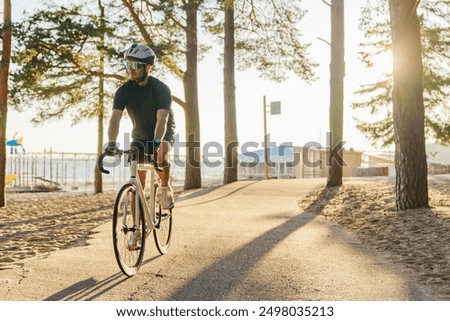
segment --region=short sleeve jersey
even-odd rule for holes
[[[140,86],[135,82],[130,80],[123,84],[115,93],[113,109],[124,110],[125,108],[130,116],[133,126],[132,136],[133,140],[144,141],[153,141],[156,124],[156,114],[159,109],[168,109],[170,112],[166,132],[164,139],[173,143],[174,137],[175,125],[171,105],[172,99],[169,87],[155,77],[150,76],[147,86]]]

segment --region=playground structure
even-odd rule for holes
[[[6,139],[5,144],[10,148],[9,153],[6,158],[6,168],[5,185],[7,191],[22,192],[33,192],[67,190],[86,190],[93,186],[96,161],[96,154],[80,153],[53,153],[52,149],[46,150],[42,153],[26,153],[23,144],[23,137],[17,137],[17,131],[10,140]],[[110,183],[115,184],[118,177],[114,174],[109,178],[104,180],[106,184]]]
[[[7,176],[6,174],[5,181],[5,185],[9,185],[10,184],[15,180],[17,175],[15,174],[8,174]]]
[[[17,134],[16,132],[13,136],[14,137],[10,140],[7,139],[5,145],[6,143],[6,146],[10,147],[10,154],[17,154],[17,150],[19,146],[24,154],[25,152],[25,150],[23,144],[23,136],[18,138],[16,138]]]

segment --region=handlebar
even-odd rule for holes
[[[99,157],[97,162],[99,167],[100,172],[104,173],[105,174],[110,174],[110,171],[106,170],[103,166],[103,159],[108,156],[104,153],[102,153]]]
[[[101,154],[98,159],[97,163],[101,172],[105,174],[110,174],[110,171],[106,170],[103,165],[103,161],[105,157],[113,157],[117,156],[121,157],[124,154],[129,154],[136,153],[130,150],[120,150],[118,149],[114,155],[108,155],[104,153]],[[162,170],[163,169],[159,168],[155,159],[154,155],[149,155],[151,156],[150,163],[156,171],[157,171],[161,172]]]

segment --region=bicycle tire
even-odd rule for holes
[[[131,205],[132,196],[136,196],[136,187],[130,183],[124,185],[119,192],[116,199],[114,210],[112,231],[113,233],[113,242],[115,257],[120,268],[123,273],[128,276],[132,276],[136,274],[142,263],[145,251],[146,231],[145,216],[142,209],[142,203],[140,203],[140,246],[135,250],[128,250],[128,242],[134,234],[136,230],[133,222]],[[123,226],[123,215],[125,215],[125,226]]]
[[[172,213],[172,209],[168,210],[163,210],[159,204],[155,203],[155,208],[156,224],[154,230],[154,236],[155,242],[158,252],[162,255],[166,254],[169,248],[171,239],[172,229],[172,224],[173,218]],[[155,192],[155,198],[158,192],[158,185],[156,185]]]

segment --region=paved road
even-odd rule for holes
[[[129,279],[120,273],[115,261],[111,244],[110,224],[102,225],[94,231],[86,246],[52,252],[48,257],[29,260],[20,268],[0,271],[0,300],[201,300],[427,300],[432,299],[425,291],[410,281],[390,264],[336,227],[298,208],[296,202],[313,189],[324,186],[325,181],[321,179],[300,180],[243,181],[182,196],[176,203],[173,240],[169,254],[159,257],[153,244],[147,245],[145,262],[136,276]]]

